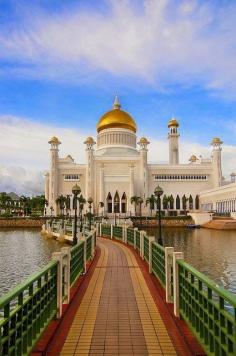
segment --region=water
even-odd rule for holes
[[[236,231],[230,231],[207,229],[168,228],[167,228],[162,229],[164,246],[173,246],[176,252],[180,251],[184,253],[184,259],[198,270],[200,271],[209,277],[219,285],[229,290],[234,293],[236,293]],[[148,235],[153,235],[157,232],[153,228],[147,229]]]
[[[192,230],[185,228],[163,228],[164,246],[174,246],[175,251],[183,251],[185,260],[212,279],[218,284],[235,293],[236,293],[236,231],[221,231],[206,229],[196,229]],[[2,295],[39,269],[44,266],[50,261],[52,252],[59,251],[63,245],[52,239],[46,239],[42,237],[39,229],[27,229],[7,230],[0,229],[0,295]],[[154,235],[155,229],[148,229],[149,235]]]
[[[51,254],[55,251],[59,251],[63,245],[52,239],[47,239],[42,237],[39,229],[19,229],[15,230],[5,229],[0,229],[0,296],[4,294],[21,282],[33,273],[39,270],[49,262],[51,258]]]

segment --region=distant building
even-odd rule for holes
[[[123,111],[117,97],[116,97],[113,108],[102,116],[98,122],[96,143],[93,137],[89,137],[84,141],[87,160],[86,164],[75,163],[74,159],[69,155],[65,157],[59,157],[59,147],[61,143],[57,137],[53,137],[49,140],[51,163],[50,169],[45,178],[45,192],[46,198],[49,202],[48,209],[52,208],[57,212],[56,200],[59,195],[70,195],[72,210],[72,188],[76,183],[80,186],[83,196],[87,199],[92,196],[94,202],[93,209],[96,213],[108,213],[134,214],[134,207],[129,200],[134,195],[142,197],[144,201],[153,194],[155,188],[158,184],[163,188],[165,196],[172,196],[172,201],[167,208],[171,210],[183,210],[182,196],[190,198],[187,203],[189,209],[199,208],[199,196],[200,192],[218,189],[222,184],[221,153],[222,141],[218,138],[212,138],[212,156],[208,158],[197,157],[193,154],[186,164],[179,163],[179,124],[174,117],[168,122],[169,164],[149,164],[148,159],[148,146],[150,142],[144,136],[137,140],[137,127],[135,121],[127,112]],[[144,204],[143,213],[148,215],[150,207]],[[100,207],[100,202],[104,202],[104,208]],[[157,152],[157,156],[161,157],[162,152]]]

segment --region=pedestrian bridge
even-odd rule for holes
[[[61,252],[53,254],[53,260],[41,271],[0,299],[0,355],[125,355],[236,355],[236,297],[217,286],[210,280],[185,262],[181,253],[176,252],[171,248],[161,246],[143,231],[123,226],[100,225],[86,234],[76,246],[63,248]]]

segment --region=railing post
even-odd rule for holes
[[[155,240],[155,236],[149,236],[149,272],[151,275],[152,271],[152,242],[156,241]]]
[[[122,236],[123,234],[122,238],[123,237],[122,241],[125,243],[127,243],[127,227],[126,226],[122,226]]]
[[[179,277],[177,260],[182,259],[183,259],[183,253],[181,252],[174,252],[173,255],[173,284],[174,302],[174,315],[177,317],[179,317]]]
[[[138,248],[137,247],[136,242],[136,233],[138,230],[138,228],[134,228],[134,249]]]
[[[84,259],[84,273],[88,272],[87,271],[87,255],[86,257],[87,253],[87,238],[84,234],[83,240],[84,238],[84,257],[83,255]]]
[[[110,235],[111,233],[111,239],[113,239],[113,225],[111,223],[111,230]]]
[[[64,267],[65,265],[65,271],[64,275],[65,281],[65,285],[64,289],[66,298],[65,301],[66,304],[69,304],[70,298],[70,259],[71,257],[70,252],[70,248],[68,247],[64,247],[60,249],[63,255],[63,260],[62,258],[63,264]]]
[[[140,231],[140,255],[143,260],[144,258],[144,236],[145,232],[144,231]]]
[[[101,238],[102,234],[102,223],[100,223],[99,226],[99,235]]]
[[[54,252],[52,255],[52,259],[56,260],[58,262],[57,265],[57,316],[58,320],[61,316],[62,314],[62,253],[60,252]]]
[[[171,297],[172,297],[171,290],[171,268],[173,265],[173,258],[174,248],[172,247],[165,247],[165,281],[166,297],[166,301],[167,303],[171,303],[172,302]]]
[[[72,220],[72,239],[74,236],[75,223],[74,220]]]

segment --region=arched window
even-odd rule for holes
[[[176,200],[176,209],[179,210],[180,210],[180,199],[179,195],[177,195]]]
[[[195,202],[195,209],[197,209],[198,211],[199,207],[199,197],[200,196],[196,195]]]
[[[125,192],[124,192],[122,196],[121,205],[121,211],[122,213],[126,213],[127,209],[127,198]]]
[[[112,213],[112,197],[110,192],[109,191],[107,198],[107,211],[108,213]]]
[[[114,198],[114,213],[119,213],[120,211],[120,198],[118,192],[116,191]]]
[[[174,199],[171,193],[171,196],[169,198],[170,205],[170,209],[174,209]]]
[[[193,199],[191,194],[189,197],[189,209],[192,210],[193,208]]]

